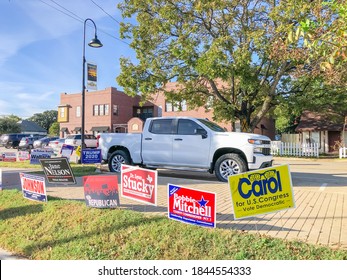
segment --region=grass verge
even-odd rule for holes
[[[347,250],[336,250],[326,247],[310,245],[302,242],[291,242],[260,235],[249,234],[237,231],[222,229],[208,229],[181,223],[170,220],[165,216],[146,215],[134,211],[118,209],[98,209],[85,207],[84,202],[60,199],[49,197],[48,202],[44,204],[24,199],[18,190],[5,190],[0,192],[0,247],[12,251],[29,259],[62,260],[164,260],[182,260],[186,259],[195,260],[203,259],[220,260],[226,259],[247,260],[316,260],[320,259],[329,260],[347,260]]]

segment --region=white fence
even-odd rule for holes
[[[340,160],[342,158],[347,158],[347,148],[345,147],[341,147],[339,150],[339,156]]]
[[[319,157],[319,144],[317,143],[306,144],[296,143],[287,143],[279,141],[272,141],[271,144],[271,155],[286,156],[308,157]]]

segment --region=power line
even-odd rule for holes
[[[76,14],[64,7],[55,1],[53,0],[50,1],[54,3],[65,10],[75,16],[83,22],[84,20]]]
[[[119,24],[120,24],[120,22],[107,12],[99,5],[95,2],[92,0],[90,1],[95,5],[106,14],[112,19]]]
[[[80,21],[78,22],[84,23],[84,19],[79,16],[75,13],[53,0],[49,0],[53,3],[62,8],[63,9],[61,9],[42,0],[39,0],[39,1],[56,10],[70,17],[75,20]],[[107,35],[108,36],[121,42],[128,45],[129,46],[130,44],[103,30],[99,28],[98,27],[98,31]],[[92,27],[93,26],[89,23],[87,23],[87,25]],[[103,10],[105,13],[112,17],[112,16],[107,13],[107,12]],[[119,23],[116,19],[113,18],[113,19]]]
[[[74,15],[73,17],[73,13],[69,11],[72,14],[69,14],[48,3],[42,0],[38,0],[41,2],[54,9],[74,19],[78,21],[83,23],[83,20],[75,17]]]

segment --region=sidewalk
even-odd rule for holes
[[[10,252],[0,248],[0,260],[23,260],[25,259],[21,257],[14,254]]]

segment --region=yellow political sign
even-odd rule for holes
[[[76,149],[76,155],[79,157],[81,157],[81,146],[78,146]]]
[[[292,183],[288,165],[282,165],[280,166],[267,168],[245,173],[229,176],[228,181],[230,187],[235,219],[243,218],[278,211],[295,207],[294,195],[293,194]]]

